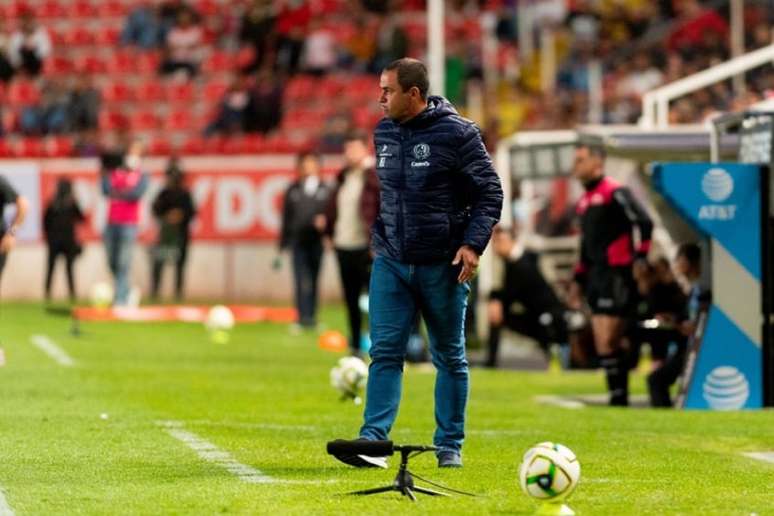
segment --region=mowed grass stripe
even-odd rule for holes
[[[766,462],[773,463],[774,465],[774,451],[769,452],[754,452],[744,453],[743,455],[747,456],[747,457]]]
[[[64,367],[71,367],[75,365],[75,361],[60,347],[52,340],[46,336],[37,334],[30,337],[30,341],[43,352],[60,365]]]
[[[250,466],[238,462],[227,452],[219,449],[215,445],[184,429],[182,421],[157,421],[158,425],[165,429],[168,434],[182,442],[197,453],[199,457],[206,461],[211,462],[227,470],[244,482],[259,484],[276,482],[273,478]]]

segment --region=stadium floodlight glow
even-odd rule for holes
[[[327,453],[334,456],[347,455],[364,455],[374,457],[392,456],[396,452],[401,452],[401,460],[398,472],[392,484],[387,486],[350,492],[351,495],[369,495],[395,491],[399,492],[411,500],[416,501],[415,493],[420,493],[432,496],[450,496],[450,494],[415,485],[414,477],[437,488],[450,492],[470,496],[475,496],[474,494],[449,488],[422,478],[410,472],[407,467],[409,458],[430,451],[436,451],[437,447],[420,445],[394,445],[392,441],[386,440],[346,440],[338,439],[327,443]]]

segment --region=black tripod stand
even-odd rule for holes
[[[448,494],[415,485],[414,480],[414,476],[407,468],[409,458],[425,452],[435,450],[435,447],[425,446],[394,446],[394,449],[401,451],[401,463],[397,474],[392,484],[388,486],[357,491],[348,493],[354,495],[371,495],[386,492],[397,491],[406,496],[413,501],[417,501],[414,493],[421,493],[432,496],[449,496]]]

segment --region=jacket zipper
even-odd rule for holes
[[[398,214],[398,229],[400,245],[400,250],[401,262],[406,260],[405,246],[404,209],[403,192],[406,186],[406,176],[404,167],[405,163],[405,143],[406,139],[404,136],[406,130],[404,127],[400,127],[400,181],[400,188],[398,192],[399,213]]]

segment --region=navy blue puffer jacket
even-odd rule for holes
[[[403,124],[384,117],[375,130],[376,167],[381,189],[380,210],[371,232],[374,253],[406,263],[425,264],[451,260],[460,246],[467,243],[480,255],[489,241],[494,224],[499,220],[503,199],[500,182],[481,139],[480,132],[474,123],[461,117],[450,103],[440,96],[430,96],[426,110]]]

